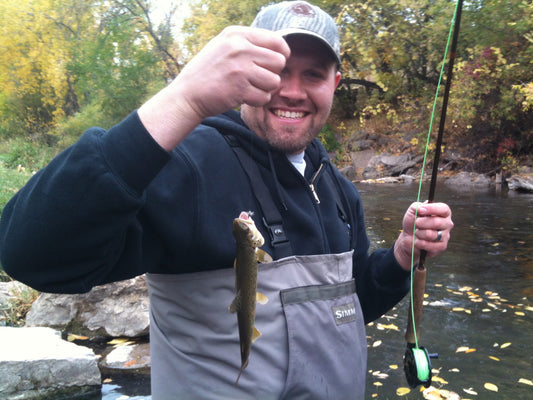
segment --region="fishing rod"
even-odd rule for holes
[[[412,388],[422,385],[427,388],[431,385],[432,375],[430,358],[438,358],[438,354],[430,354],[427,349],[418,345],[418,337],[417,330],[421,321],[426,280],[426,273],[425,262],[427,254],[426,250],[421,250],[419,261],[416,267],[412,268],[411,285],[411,297],[407,329],[405,335],[407,346],[404,356],[404,370],[408,384]],[[456,57],[457,45],[463,0],[458,0],[456,6],[453,22],[453,28],[447,74],[435,150],[428,199],[429,204],[433,202],[435,193],[443,137],[448,101],[452,78],[454,61]],[[426,157],[425,156],[420,179],[420,188],[422,183]],[[426,155],[431,131],[431,123],[430,125],[426,147]],[[438,97],[438,88],[437,90],[434,107]],[[414,249],[414,232],[413,234],[413,251]],[[415,212],[415,227],[417,214]],[[444,57],[446,58],[447,48]]]

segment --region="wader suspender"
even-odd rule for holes
[[[236,155],[241,165],[249,180],[253,193],[259,204],[263,214],[263,223],[268,231],[274,253],[274,259],[278,259],[293,255],[292,248],[283,228],[282,218],[275,204],[269,191],[264,182],[257,165],[247,153],[239,145],[238,141],[232,135],[224,135],[228,143]]]

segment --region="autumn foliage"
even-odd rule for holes
[[[155,0],[3,0],[0,4],[0,140],[17,138],[55,146],[65,146],[91,125],[109,126],[122,118],[179,73],[181,66],[213,36],[229,24],[249,25],[264,0],[226,1],[208,0],[191,4],[191,13],[183,28],[184,40],[178,43],[172,19],[181,10],[169,9],[165,18],[155,22],[151,14]],[[317,3],[335,17],[340,27],[343,53],[343,78],[337,93],[335,117],[344,123],[333,127],[337,135],[350,135],[349,127],[383,119],[395,132],[407,119],[421,137],[426,133],[432,101],[435,92],[455,2],[443,0],[417,0],[348,2],[337,0],[322,0]],[[527,0],[478,0],[464,4],[454,79],[450,96],[447,130],[447,146],[462,153],[463,164],[485,173],[504,164],[509,168],[528,157],[533,149],[533,4]]]

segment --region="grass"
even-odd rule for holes
[[[6,167],[4,163],[0,160],[0,215],[8,201],[28,180],[31,177],[32,173],[28,171],[23,167],[18,167],[14,169]]]
[[[37,298],[39,294],[39,292],[25,285],[15,283],[10,290],[9,297],[5,303],[0,303],[0,326],[13,326],[11,327],[23,326],[25,322],[25,317],[30,310],[33,303]]]

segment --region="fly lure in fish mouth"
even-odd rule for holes
[[[259,248],[264,244],[264,239],[251,217],[252,213],[243,211],[233,222],[233,232],[236,242],[236,257],[235,261],[236,279],[235,283],[236,291],[236,296],[230,307],[230,311],[237,314],[239,334],[241,358],[241,367],[235,385],[237,385],[243,371],[247,367],[252,343],[261,335],[255,326],[255,319],[256,303],[265,304],[269,301],[267,297],[257,292],[257,284],[258,262],[268,262],[272,261],[271,257]]]
[[[425,250],[421,251],[418,266],[414,266],[414,248],[418,207],[415,212],[415,220],[414,224],[411,265],[411,295],[407,329],[405,336],[407,346],[404,356],[404,370],[408,384],[413,388],[422,385],[427,388],[431,385],[432,376],[430,358],[437,358],[438,354],[431,354],[423,347],[419,347],[417,330],[421,319],[423,307],[423,300],[426,278],[425,259],[427,254]],[[440,158],[447,106],[453,71],[453,65],[455,59],[463,0],[458,0],[455,9],[449,33],[433,107],[426,145],[417,199],[417,203],[420,204],[420,196],[432,128],[439,91],[444,71],[444,67],[448,52],[448,47],[451,40],[450,56],[444,93],[432,171],[428,201],[433,202]]]

